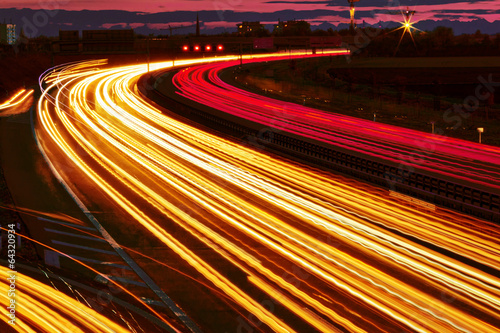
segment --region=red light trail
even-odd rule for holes
[[[449,178],[458,179],[484,187],[494,188],[493,193],[500,191],[500,148],[417,131],[319,110],[296,104],[279,101],[240,89],[222,81],[219,76],[224,69],[239,64],[235,61],[231,62],[201,65],[179,71],[172,80],[178,90],[178,94],[183,97],[239,117],[281,130],[324,142],[378,158],[382,158],[395,163],[405,165],[405,170],[421,169],[431,173],[438,173]]]
[[[275,158],[203,131],[164,113],[137,94],[137,80],[148,70],[146,65],[106,68],[97,62],[64,65],[40,78],[45,89],[38,103],[36,134],[48,158],[66,182],[90,201],[97,192],[106,197],[112,208],[129,218],[118,223],[126,230],[129,223],[141,228],[140,238],[154,238],[175,257],[195,270],[196,275],[227,296],[233,305],[254,316],[262,326],[278,332],[298,331],[296,326],[318,331],[337,332],[339,327],[352,332],[397,331],[461,331],[496,332],[500,321],[500,278],[485,271],[496,271],[500,265],[500,232],[496,225],[439,208],[432,212],[407,207],[384,190],[285,160]],[[335,141],[335,136],[348,143],[345,133],[331,134],[332,129],[320,128],[328,121],[349,124],[354,120],[305,108],[292,110],[300,124],[291,124],[293,129],[305,128],[304,134],[316,126],[323,139]],[[255,101],[249,93],[241,103],[241,113],[251,119],[248,103]],[[186,70],[188,82],[199,81],[201,86],[207,85],[195,70]],[[205,61],[237,60],[233,57],[177,62],[176,65],[188,65]],[[269,121],[269,113],[252,107],[256,120]],[[377,136],[395,129],[376,126],[367,128]],[[362,150],[366,146],[367,138],[359,138],[352,146]],[[150,65],[157,69],[172,67],[172,62]],[[229,88],[218,90],[223,98],[235,91]],[[257,105],[262,106],[276,102],[262,97]],[[261,299],[273,301],[274,308],[265,307]],[[470,264],[459,261],[446,253],[466,258]],[[391,135],[404,143],[406,133]],[[240,105],[225,98],[227,108]],[[210,76],[215,80],[218,66],[213,66]],[[207,95],[206,103],[215,103],[215,96]],[[452,148],[442,145],[440,155]],[[177,84],[188,84],[176,77]],[[171,230],[182,230],[184,237]],[[431,244],[434,249],[421,244]]]

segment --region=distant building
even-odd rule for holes
[[[277,35],[294,36],[303,36],[308,34],[311,32],[310,25],[307,21],[301,20],[289,20],[287,21],[278,21],[278,24],[274,25],[273,34]]]
[[[242,23],[237,24],[237,30],[239,35],[246,36],[255,36],[259,35],[259,33],[263,32],[265,28],[265,26],[258,21],[251,22],[247,21],[243,21]]]
[[[14,45],[16,42],[16,25],[14,24],[7,24],[3,23],[5,24],[0,24],[0,44],[5,44]]]
[[[82,38],[83,52],[134,52],[134,33],[133,29],[124,29],[122,30],[82,30]]]
[[[80,35],[78,30],[59,30],[59,41],[55,42],[53,48],[56,53],[60,52],[63,53],[77,53],[81,51]]]
[[[135,37],[133,29],[111,30],[101,30],[83,30],[80,38],[80,32],[77,30],[59,30],[59,39],[53,43],[53,52],[58,53],[130,53],[134,52],[134,41]]]
[[[60,30],[59,33],[59,40],[62,41],[78,41],[80,40],[79,31],[77,30]]]

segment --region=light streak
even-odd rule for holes
[[[143,237],[156,237],[219,290],[271,329],[280,332],[293,331],[293,325],[260,303],[243,287],[233,281],[228,269],[213,265],[197,253],[190,242],[175,237],[169,230],[170,223],[214,251],[224,262],[244,273],[250,283],[313,329],[333,331],[340,326],[349,331],[385,331],[386,325],[419,331],[448,331],[495,332],[494,322],[500,320],[500,280],[496,277],[412,240],[416,239],[495,270],[500,266],[499,228],[486,222],[437,208],[431,215],[395,201],[388,192],[272,157],[210,134],[163,114],[134,91],[138,77],[147,71],[146,64],[96,70],[97,63],[65,65],[40,78],[47,86],[38,105],[39,125],[35,132],[55,163],[62,159],[82,177],[72,177],[73,186],[78,187],[90,182],[145,229]],[[182,66],[205,61],[237,60],[237,56],[183,62]],[[247,113],[245,96],[241,101],[228,103],[223,106],[241,107],[243,116]],[[154,69],[171,68],[172,62],[151,64]],[[309,113],[322,119],[337,120],[308,108]],[[455,302],[447,302],[439,297],[439,291],[452,296]],[[484,318],[477,318],[468,308],[484,314]],[[339,241],[339,247],[326,241],[325,237]],[[295,267],[306,274],[293,273],[289,267]],[[274,101],[265,99],[266,105],[275,105]],[[189,85],[182,79],[178,79],[179,85]],[[210,95],[205,102],[215,103]],[[222,95],[232,93],[229,87]],[[288,275],[295,277],[292,281],[284,277]],[[396,129],[386,125],[390,132]]]
[[[63,256],[75,262],[85,268],[100,276],[104,279],[110,284],[127,294],[141,304],[159,319],[165,323],[167,328],[172,332],[179,332],[167,319],[163,318],[160,314],[138,297],[128,290],[125,287],[111,279],[106,275],[86,264],[80,260],[76,259],[71,256],[52,247],[28,236],[21,234],[17,234],[22,238],[42,246]],[[8,231],[4,228],[0,228],[1,230]],[[54,290],[56,290],[55,287],[54,285]]]
[[[16,318],[14,324],[10,327],[19,332],[90,332],[129,332],[129,331],[92,309],[77,301],[63,293],[32,278],[16,271],[15,287],[16,303],[15,301]],[[9,290],[9,283],[6,277],[14,274],[6,267],[0,265],[0,275],[3,277],[0,281],[1,289],[5,291]],[[11,304],[7,292],[2,292],[0,295],[0,303],[4,309]],[[8,325],[9,317],[5,316],[5,309],[2,313],[1,319]]]
[[[217,109],[222,111],[278,130],[282,130],[327,143],[335,147],[346,148],[369,157],[386,160],[392,163],[404,165],[403,170],[422,170],[428,173],[436,173],[447,178],[459,179],[470,184],[476,184],[481,188],[490,188],[493,193],[500,190],[500,148],[457,139],[437,136],[413,130],[319,110],[297,104],[278,101],[237,88],[222,81],[219,76],[224,69],[237,64],[237,61],[196,66],[178,72],[173,79],[179,95],[185,98]]]
[[[32,89],[28,90],[22,89],[7,101],[2,104],[0,104],[0,111],[6,109],[16,106],[20,104],[26,100],[27,98],[33,94],[33,90]]]

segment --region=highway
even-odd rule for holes
[[[0,116],[4,117],[9,116],[15,114],[16,107],[21,110],[25,110],[21,106],[25,105],[27,106],[32,104],[32,96],[34,91],[32,89],[26,90],[27,89],[22,89],[17,92],[9,99],[0,105]]]
[[[4,292],[0,293],[0,303],[13,317],[9,317],[5,312],[1,317],[2,321],[6,323],[12,321],[17,332],[98,332],[130,332],[128,330],[115,323],[82,303],[63,293],[26,275],[11,270],[6,267],[0,265],[0,271],[2,276],[1,287]]]
[[[203,331],[348,332],[496,332],[500,327],[500,234],[497,225],[440,208],[410,207],[404,200],[391,197],[388,191],[266,154],[206,132],[157,108],[139,95],[135,83],[148,70],[145,64],[113,68],[99,60],[63,65],[48,71],[39,79],[43,92],[38,102],[36,136],[49,161],[90,210],[105,210],[110,216],[103,225],[125,247],[129,237],[144,239],[169,251],[157,261],[167,261],[188,276],[183,293],[174,293],[173,299]],[[147,273],[157,280],[170,273],[168,267],[149,265]],[[174,329],[195,331],[182,320],[170,320],[164,311],[161,318]],[[177,84],[189,86],[194,75],[176,77]],[[170,68],[173,62],[151,64],[152,69]],[[221,310],[214,312],[207,300],[214,301]],[[492,163],[493,149],[483,162]],[[477,173],[477,177],[488,181],[488,175]],[[159,284],[170,295],[168,284]],[[189,60],[175,65],[189,65]],[[436,151],[446,154],[444,147]],[[208,97],[204,102],[213,103]]]
[[[194,66],[180,71],[171,79],[177,91],[168,95],[174,98],[190,100],[269,127],[278,133],[282,131],[294,133],[298,135],[327,143],[335,147],[341,147],[374,158],[380,158],[400,166],[405,171],[423,170],[428,173],[436,173],[449,179],[455,179],[464,184],[473,184],[479,188],[486,188],[492,193],[500,193],[500,148],[418,131],[319,110],[296,104],[279,101],[234,87],[221,79],[221,74],[230,67],[238,65],[237,61]],[[450,126],[454,124],[456,118],[448,115]]]

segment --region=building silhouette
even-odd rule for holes
[[[238,35],[247,36],[258,36],[265,28],[265,26],[258,21],[248,22],[250,21],[243,21],[242,23],[236,24],[237,28]]]
[[[4,23],[0,25],[0,44],[4,44],[13,45],[15,44],[17,40],[16,35],[16,25],[11,23],[12,24],[8,24]]]

